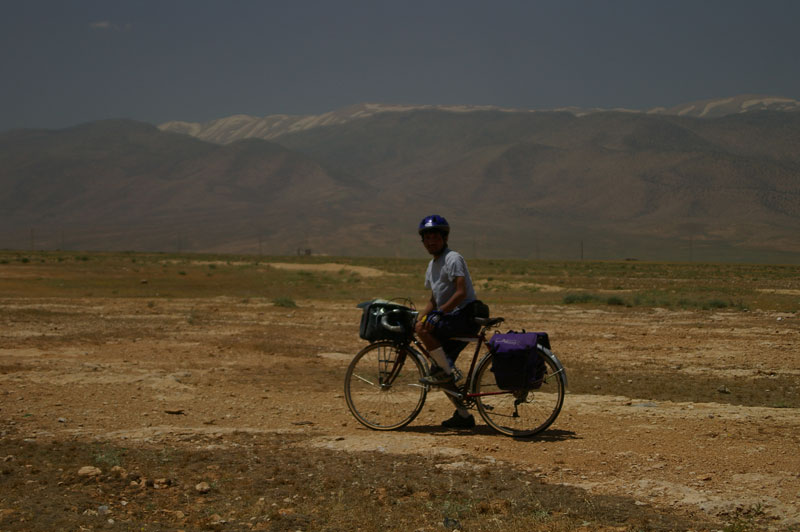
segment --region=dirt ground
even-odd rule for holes
[[[364,344],[357,335],[360,312],[351,301],[298,300],[296,309],[278,306],[267,300],[226,298],[160,299],[86,297],[82,299],[0,298],[0,530],[75,530],[278,529],[319,530],[312,516],[296,513],[301,499],[336,495],[335,477],[318,484],[314,476],[327,459],[345,480],[374,459],[385,457],[394,472],[416,460],[430,469],[467,470],[495,465],[517,473],[515,480],[570,490],[573,501],[625,500],[624,517],[581,517],[566,528],[618,530],[660,528],[634,520],[638,510],[676,518],[659,526],[663,529],[800,529],[800,317],[791,313],[646,309],[512,306],[493,308],[493,314],[507,317],[507,327],[546,330],[567,371],[570,387],[561,416],[543,436],[526,442],[495,434],[479,420],[475,431],[449,432],[438,426],[453,410],[441,394],[431,393],[420,417],[403,431],[379,433],[361,427],[346,409],[341,384],[347,363]],[[292,463],[274,464],[256,473],[240,456],[267,467],[258,454],[271,446],[287,448],[283,461],[314,458],[317,470],[294,471],[295,483],[267,489],[278,470],[292,471]],[[446,519],[418,530],[470,528]],[[659,380],[687,384],[676,392],[659,392]],[[418,484],[401,497],[424,497],[431,489]],[[487,520],[503,498],[487,496]],[[363,492],[378,503],[387,491],[379,487]],[[768,397],[769,405],[752,406],[751,395]],[[310,493],[312,483],[328,487]]]

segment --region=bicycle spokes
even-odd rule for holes
[[[419,379],[424,375],[424,368],[421,361],[406,347],[386,342],[380,342],[369,345],[356,355],[348,368],[345,378],[345,399],[350,410],[357,420],[364,425],[375,430],[392,430],[405,426],[414,419],[421,409],[425,399],[427,388],[419,383]]]
[[[514,402],[514,411],[511,417],[519,418],[519,406],[527,402],[529,391],[525,390],[521,390],[513,393],[516,398]]]

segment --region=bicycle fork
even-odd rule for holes
[[[397,377],[402,369],[407,355],[404,350],[401,350],[394,360],[388,359],[379,359],[379,366],[380,384],[381,388],[389,388]]]

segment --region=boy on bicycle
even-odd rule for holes
[[[451,338],[475,335],[480,327],[474,322],[474,305],[478,303],[466,262],[460,254],[448,248],[447,243],[450,227],[445,218],[436,214],[424,217],[418,229],[423,245],[433,258],[429,262],[425,277],[425,287],[431,290],[430,299],[420,314],[422,318],[417,322],[415,332],[437,365],[431,369],[431,375],[420,379],[422,383],[435,386],[450,386],[454,385],[453,362],[467,343]],[[471,428],[475,426],[474,417],[459,403],[447,394],[457,407],[453,417],[441,423],[445,428]]]

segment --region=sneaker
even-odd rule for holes
[[[461,429],[471,429],[475,427],[475,421],[473,415],[470,414],[469,416],[465,418],[460,415],[456,410],[452,417],[442,422],[442,426],[446,428]]]
[[[430,375],[420,378],[419,381],[424,384],[435,386],[439,386],[449,384],[453,382],[453,373],[448,374],[440,367],[434,367],[432,370]]]

